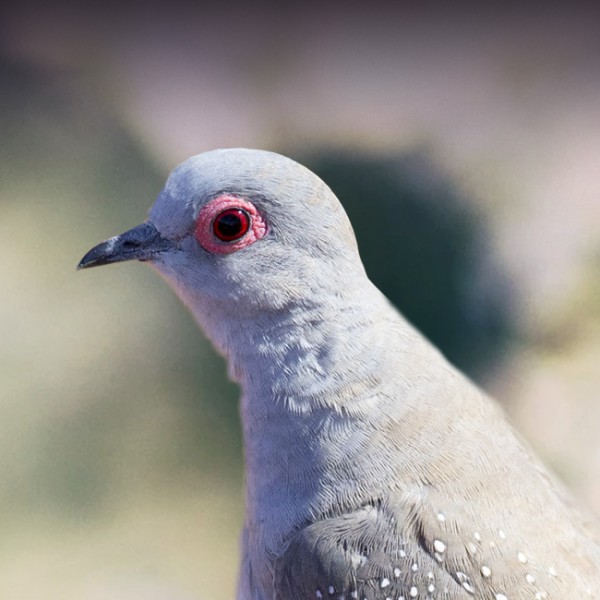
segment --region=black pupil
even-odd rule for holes
[[[216,223],[216,229],[221,238],[226,239],[233,239],[245,232],[245,225],[247,222],[247,217],[243,210],[231,210],[219,217]]]

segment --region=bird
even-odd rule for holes
[[[391,304],[366,275],[349,218],[331,189],[310,170],[290,158],[264,150],[230,148],[209,151],[190,158],[172,170],[145,222],[92,248],[79,263],[79,269],[131,260],[147,262],[173,288],[218,351],[226,357],[230,378],[239,383],[245,467],[245,508],[237,600],[555,600],[600,598],[600,551],[598,527],[514,430],[499,405],[453,366]]]

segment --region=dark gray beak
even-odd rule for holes
[[[151,223],[143,223],[92,248],[79,262],[77,269],[81,269],[113,263],[131,260],[149,260],[158,253],[174,249],[175,243],[162,237],[156,228]]]

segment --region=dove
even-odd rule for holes
[[[300,164],[276,153],[248,149],[219,149],[191,157],[173,170],[144,223],[94,247],[80,260],[79,269],[137,259],[151,265],[175,291],[218,351],[226,357],[230,377],[240,384],[245,464],[245,513],[237,600],[393,600],[432,599],[520,600],[600,598],[600,554],[596,523],[574,505],[567,492],[516,433],[497,404],[459,372],[392,306],[366,275],[351,224],[339,200],[322,180]],[[384,233],[393,245],[395,214],[383,215]]]

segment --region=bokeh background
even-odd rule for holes
[[[600,196],[600,38],[593,6],[452,8],[342,3],[284,5],[91,5],[20,3],[2,7],[0,45],[0,599],[179,600],[232,598],[235,585],[242,509],[242,457],[236,387],[226,380],[224,361],[216,356],[172,293],[149,268],[134,263],[77,273],[74,265],[90,246],[142,221],[169,170],[189,155],[217,147],[244,146],[277,150],[302,161],[321,174],[340,196],[354,223],[368,272],[395,303],[458,365],[503,403],[520,430],[590,509],[600,515]]]

